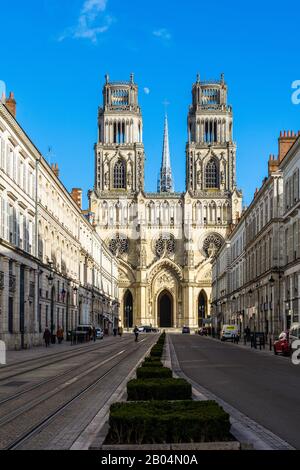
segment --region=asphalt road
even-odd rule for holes
[[[265,352],[255,351],[231,344],[195,335],[171,335],[170,338],[174,346],[181,369],[189,377],[258,423],[274,433],[296,448],[300,450],[300,365],[296,366],[292,364],[290,358],[274,356]]]

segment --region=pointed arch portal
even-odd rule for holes
[[[206,293],[202,290],[199,295],[198,302],[198,326],[201,327],[204,325],[204,319],[206,318],[207,314],[207,298]]]
[[[127,328],[132,328],[133,326],[133,298],[131,292],[127,290],[124,297],[124,327]]]
[[[160,294],[158,298],[158,323],[159,327],[165,328],[169,328],[173,327],[173,298],[171,294],[166,290],[165,290],[160,293]]]

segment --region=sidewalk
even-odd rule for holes
[[[47,349],[44,345],[30,348],[30,349],[14,351],[15,350],[8,350],[6,353],[6,359],[7,365],[11,365],[16,364],[20,362],[28,361],[49,356],[56,354],[60,352],[72,351],[85,348],[85,347],[94,345],[96,346],[100,345],[105,345],[112,342],[111,340],[113,337],[115,341],[117,339],[112,336],[108,336],[101,340],[93,341],[71,345],[70,341],[65,341],[61,344],[51,344]]]
[[[266,343],[265,348],[265,349],[262,347],[261,351],[258,345],[257,348],[251,347],[251,343],[249,342],[245,345],[243,339],[238,342],[240,343],[234,343],[230,341],[226,341],[222,342],[218,338],[214,338],[210,336],[206,336],[205,338],[207,338],[213,341],[216,341],[221,343],[225,345],[229,345],[229,347],[233,347],[242,348],[242,349],[251,351],[255,353],[262,353],[266,355],[277,357],[282,357],[286,358],[286,357],[279,355],[275,356],[274,353],[273,348],[271,351],[269,348],[269,343]]]

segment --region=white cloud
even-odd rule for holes
[[[92,43],[97,43],[98,36],[106,32],[114,21],[114,18],[109,15],[104,15],[107,5],[107,0],[86,0],[81,9],[77,24],[75,27],[68,28],[57,40],[62,41],[68,37],[78,39],[89,39]]]
[[[153,31],[153,35],[164,40],[170,40],[172,36],[171,35],[169,31],[165,28],[161,28],[161,29]]]
[[[150,89],[148,87],[144,87],[144,92],[146,95],[150,94]]]

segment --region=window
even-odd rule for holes
[[[117,189],[124,189],[126,188],[125,179],[126,173],[125,164],[124,160],[120,160],[115,164],[114,169],[114,188]]]
[[[205,172],[206,180],[206,188],[218,188],[219,186],[218,169],[216,161],[212,158],[208,163],[206,167],[206,174]]]

